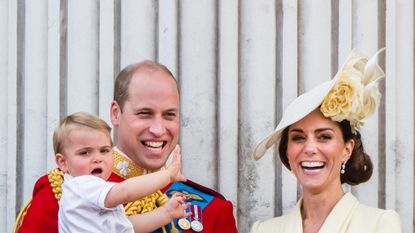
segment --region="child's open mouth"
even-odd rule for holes
[[[94,175],[98,175],[102,174],[103,171],[102,168],[96,168],[92,170],[91,174]]]

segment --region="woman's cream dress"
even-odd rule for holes
[[[385,210],[369,207],[359,203],[359,201],[350,193],[346,193],[332,210],[319,231],[319,233],[402,233],[399,214],[392,210]],[[251,233],[303,233],[301,211],[300,211],[302,200],[300,200],[297,204],[292,212],[286,215],[263,221],[259,221],[255,222],[251,230]]]

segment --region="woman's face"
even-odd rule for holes
[[[304,118],[290,126],[288,132],[287,155],[292,172],[295,174],[304,191],[314,192],[313,193],[331,189],[341,187],[340,176],[341,164],[346,161],[350,157],[354,144],[353,139],[346,143],[344,142],[341,130],[337,123],[323,116],[318,108]]]

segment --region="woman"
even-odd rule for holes
[[[367,181],[371,177],[372,171],[372,162],[364,150],[359,130],[364,123],[364,119],[374,112],[379,101],[380,95],[376,85],[376,81],[384,77],[383,71],[376,63],[376,55],[370,60],[365,56],[353,50],[340,71],[336,74],[335,78],[320,85],[295,99],[285,111],[281,121],[273,132],[260,142],[253,153],[253,158],[257,160],[262,157],[268,148],[278,141],[280,158],[283,163],[296,177],[302,188],[303,196],[299,201],[292,212],[287,215],[263,221],[254,222],[251,233],[271,232],[308,233],[363,232],[361,233],[379,232],[392,233],[401,231],[399,215],[394,210],[383,210],[363,205],[350,193],[345,193],[342,188],[343,183],[354,185]]]

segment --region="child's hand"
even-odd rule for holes
[[[186,198],[182,193],[178,192],[177,192],[173,194],[173,196],[161,207],[164,208],[167,214],[171,220],[179,218],[185,218],[191,215],[192,214],[191,212],[187,212],[187,214],[185,210],[192,204],[190,203],[185,203]]]
[[[173,159],[172,163],[168,166],[167,170],[169,171],[170,175],[170,180],[171,182],[182,181],[186,181],[186,179],[181,173],[181,161],[180,146],[178,145],[177,144],[175,148],[173,151]]]

